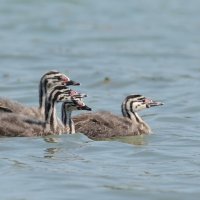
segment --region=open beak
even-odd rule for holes
[[[152,99],[147,99],[145,103],[146,103],[146,107],[149,108],[151,107],[164,105],[164,103],[151,100]]]
[[[78,82],[76,82],[72,80],[71,80],[67,82],[66,81],[66,86],[71,86],[69,85],[78,86],[81,84]]]

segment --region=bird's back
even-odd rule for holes
[[[14,113],[20,114],[24,114],[24,115],[32,117],[35,117],[39,119],[43,119],[43,117],[39,111],[39,109],[38,108],[28,107],[16,101],[11,100],[4,98],[0,98],[0,105],[3,109],[3,107],[8,109]]]
[[[0,136],[5,136],[14,137],[19,136],[24,137],[24,136],[28,137],[33,136],[42,136],[50,134],[53,134],[50,132],[45,132],[44,127],[45,127],[45,123],[42,121],[38,120],[34,118],[31,118],[21,114],[11,113],[5,112],[1,112],[0,117]]]
[[[101,111],[103,112],[98,112],[79,115],[74,117],[73,119],[75,124],[75,128],[76,132],[80,132],[85,134],[86,135],[90,138],[100,138],[98,139],[109,138],[119,136],[139,135],[138,128],[134,125],[130,119],[114,115],[112,114],[113,113]]]

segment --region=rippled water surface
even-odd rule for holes
[[[0,200],[73,199],[107,199],[111,200],[124,199],[186,199],[200,199],[200,139],[199,135],[200,125],[199,89],[200,85],[200,2],[196,0],[189,1],[183,0],[153,1],[143,0],[139,1],[129,0],[124,1],[66,0],[48,1],[40,0],[0,0],[0,89],[1,95],[21,102],[31,106],[38,106],[38,83],[42,74],[51,69],[56,69],[67,74],[73,79],[83,84],[77,90],[88,93],[87,104],[95,110],[107,110],[120,115],[120,105],[124,97],[129,94],[138,93],[164,102],[165,106],[150,109],[141,113],[146,122],[152,127],[154,134],[147,136],[120,138],[104,141],[92,141],[82,134],[32,138],[0,138]]]

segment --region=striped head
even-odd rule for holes
[[[48,92],[54,87],[60,85],[62,86],[63,85],[67,86],[72,85],[80,85],[80,83],[78,83],[69,79],[67,76],[55,70],[51,70],[43,75],[40,81],[39,88],[39,109],[40,107],[42,114],[44,111],[45,103],[47,95]]]
[[[123,116],[131,118],[131,113],[134,113],[141,110],[155,106],[159,106],[164,104],[163,103],[155,101],[154,101],[151,99],[145,97],[141,95],[130,95],[126,97],[121,106]]]
[[[49,122],[51,120],[47,120],[49,119],[53,109],[54,111],[55,109],[55,103],[60,102],[73,102],[75,97],[81,99],[87,96],[85,95],[87,94],[82,94],[70,89],[65,86],[61,85],[61,86],[59,85],[54,87],[53,88],[48,95],[47,100],[46,98],[45,109],[45,120]]]
[[[66,133],[71,134],[75,133],[75,128],[74,123],[71,117],[72,113],[72,111],[79,110],[84,110],[91,111],[92,109],[85,104],[81,98],[78,98],[72,97],[72,101],[67,101],[62,104],[61,111],[61,116],[62,122],[66,129]]]
[[[80,99],[85,97],[88,95],[80,93],[68,88],[67,87],[62,85],[59,85],[54,87],[53,88],[48,95],[48,101],[49,103],[54,102],[58,102],[73,101],[72,98],[80,98]]]
[[[45,87],[47,91],[49,87],[50,88],[55,85],[64,85],[68,86],[73,85],[79,85],[81,84],[72,80],[64,74],[59,72],[55,70],[52,70],[48,72],[43,75],[41,79],[40,84]]]
[[[62,113],[65,112],[71,112],[75,110],[85,110],[89,111],[93,110],[84,103],[82,98],[78,98],[72,97],[71,100],[67,101],[65,101],[62,105]]]

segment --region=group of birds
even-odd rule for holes
[[[123,117],[117,116],[109,112],[104,111],[91,113],[86,113],[78,115],[72,118],[72,111],[77,110],[84,110],[91,111],[92,109],[85,104],[83,100],[87,95],[75,91],[69,88],[69,86],[77,86],[81,84],[74,81],[64,74],[55,70],[51,70],[43,75],[40,80],[39,87],[39,108],[34,108],[25,106],[17,102],[4,98],[0,98],[0,136],[44,136],[54,134],[72,134],[76,132],[80,132],[93,139],[97,138],[98,139],[109,138],[119,136],[128,136],[135,135],[148,134],[152,131],[149,127],[136,112],[148,108],[163,105],[163,103],[152,100],[141,95],[130,95],[126,97],[121,106],[121,109]],[[61,119],[57,117],[56,108],[56,103],[62,102],[61,111]]]

